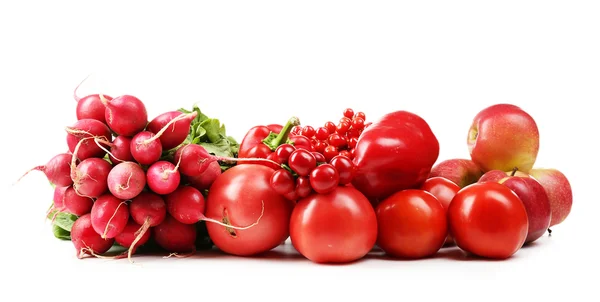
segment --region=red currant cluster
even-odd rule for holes
[[[354,155],[354,151],[358,138],[364,129],[372,123],[365,123],[366,117],[363,112],[355,113],[350,107],[343,111],[343,116],[337,125],[330,121],[326,122],[323,126],[316,129],[311,126],[297,126],[292,129],[291,133],[295,135],[303,135],[310,139],[314,150],[323,155],[326,162],[330,162],[335,156],[340,155],[353,160]]]
[[[321,153],[313,152],[303,149],[297,149],[293,146],[289,144],[283,144],[278,147],[274,153],[282,168],[275,171],[272,175],[270,180],[270,184],[275,191],[286,198],[293,201],[306,197],[314,192],[321,194],[325,194],[331,192],[339,185],[345,185],[351,182],[355,174],[355,166],[349,157],[338,155],[333,157],[329,163],[325,163],[325,158]]]

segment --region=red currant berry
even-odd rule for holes
[[[340,155],[336,156],[331,160],[330,164],[338,171],[339,177],[339,184],[344,185],[350,183],[356,173],[356,167],[350,158],[344,156]]]
[[[296,181],[296,184],[295,191],[299,198],[302,198],[306,197],[311,194],[313,190],[310,184],[309,177],[307,176],[303,176],[305,177],[298,177]]]
[[[328,133],[328,134],[333,133],[336,131],[336,126],[333,122],[329,121],[325,123],[324,126],[327,129]]]
[[[353,148],[350,150],[351,158],[352,159],[354,159],[355,155],[355,150],[357,150]]]
[[[289,144],[283,144],[278,147],[277,148],[272,154],[275,154],[278,159],[277,162],[284,164],[287,164],[288,162],[289,157],[296,149],[293,145]]]
[[[272,173],[270,180],[270,184],[274,191],[281,195],[284,195],[294,191],[296,186],[294,179],[291,173],[284,169],[279,169]]]
[[[344,150],[339,152],[339,156],[343,156],[349,158],[347,159],[352,159],[352,157],[351,152],[347,150]]]
[[[358,138],[360,135],[361,131],[358,129],[352,127],[347,131],[346,136],[350,138]]]
[[[340,148],[346,145],[346,141],[345,138],[340,135],[336,133],[329,135],[328,141],[329,145],[334,146],[338,148]]]
[[[326,160],[326,162],[328,162],[335,156],[339,154],[339,153],[336,147],[330,145],[326,147],[323,153],[324,156]]]
[[[284,163],[284,162],[280,160],[280,159],[275,153],[274,151],[273,153],[269,154],[266,159],[271,160],[279,164],[279,165]]]
[[[294,126],[290,132],[290,134],[295,135],[301,135],[302,129],[302,127],[298,125],[299,126]]]
[[[292,190],[292,191],[288,193],[283,195],[287,200],[293,201],[297,201],[299,198],[298,193],[297,195],[296,190]]]
[[[306,125],[308,126],[303,127],[301,133],[301,135],[303,135],[309,138],[312,138],[315,134],[315,130],[312,126]]]
[[[316,130],[315,134],[315,138],[318,140],[324,140],[328,138],[329,132],[327,128],[325,127],[320,127]]]
[[[317,162],[318,163],[326,162],[326,160],[323,154],[318,152],[313,152],[313,156],[314,155]]]
[[[350,149],[352,149],[356,147],[357,142],[358,138],[356,137],[350,137],[348,140],[347,144]]]
[[[334,190],[338,186],[339,182],[339,175],[336,169],[330,164],[323,164],[314,169],[310,174],[310,183],[312,187],[317,193],[324,194],[328,193]]]
[[[339,121],[341,123],[343,122],[350,123],[351,125],[352,119],[346,117],[342,117]]]
[[[316,152],[323,153],[326,147],[327,147],[327,143],[323,141],[318,141],[318,142],[314,144],[314,148]]]
[[[344,117],[346,117],[350,119],[354,116],[354,111],[350,108],[346,108],[348,109],[345,109],[343,113]]]
[[[337,125],[336,130],[336,132],[341,135],[345,135],[346,133],[349,129],[351,125],[347,122],[341,122]]]
[[[366,117],[364,112],[357,112],[356,114],[355,112],[354,118],[363,118],[361,119],[366,120]]]
[[[305,176],[309,175],[310,171],[316,167],[317,162],[315,156],[311,152],[304,149],[297,149],[289,155],[288,163],[289,167],[300,176]]]
[[[352,128],[360,130],[364,128],[364,119],[360,118],[354,118],[351,124]]]

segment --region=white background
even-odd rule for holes
[[[600,7],[593,1],[485,1],[413,1],[409,3],[374,1],[270,1],[214,1],[193,6],[172,1],[159,5],[127,2],[3,1],[0,5],[0,83],[3,169],[1,175],[3,187],[0,250],[0,301],[40,296],[48,300],[75,301],[131,301],[151,298],[190,301],[226,300],[230,301],[327,299],[332,302],[355,296],[361,301],[436,299],[487,301],[540,300],[592,300],[597,297],[598,237],[598,115],[592,107],[600,98]],[[506,261],[467,260],[456,250],[445,250],[433,259],[414,261],[386,261],[373,258],[343,266],[316,265],[297,256],[288,245],[267,259],[246,259],[207,254],[188,259],[136,258],[142,266],[131,265],[125,260],[77,260],[72,243],[55,240],[44,215],[53,193],[41,173],[33,173],[17,185],[12,184],[25,171],[66,150],[64,127],[76,121],[72,89],[89,73],[93,76],[81,88],[81,95],[100,91],[113,96],[129,93],[145,101],[151,118],[161,112],[198,103],[209,116],[220,118],[232,135],[241,140],[246,130],[257,124],[281,123],[296,114],[304,124],[319,125],[328,120],[338,120],[346,106],[366,112],[369,121],[387,112],[401,109],[415,112],[427,120],[441,143],[440,160],[467,156],[466,135],[472,119],[478,111],[493,103],[508,102],[522,107],[536,119],[541,133],[541,147],[536,167],[557,167],[569,177],[574,191],[573,211],[564,223],[554,228],[553,237],[545,237]]]

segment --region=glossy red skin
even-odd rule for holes
[[[383,200],[376,208],[378,227],[378,236],[377,243],[387,254],[397,257],[414,259],[432,256],[443,246],[447,236],[447,224],[446,211],[440,202],[429,192],[417,189],[407,189],[396,193]]]
[[[67,189],[71,188],[70,186],[60,187],[61,186],[56,186],[54,190],[53,199],[53,207],[55,210],[62,211],[64,208],[64,199],[65,193]]]
[[[199,190],[204,190],[209,189],[214,181],[221,175],[222,171],[220,166],[217,161],[212,161],[205,170],[205,171],[198,175],[197,176],[187,177],[189,184]]]
[[[130,150],[131,138],[123,136],[118,136],[112,142],[113,146],[110,149],[111,154],[108,155],[110,159],[113,164],[117,164],[121,162],[128,161],[132,161],[134,160]]]
[[[83,258],[86,254],[90,255],[89,251],[82,252],[82,248],[91,249],[94,254],[100,255],[108,251],[112,246],[114,242],[114,238],[104,239],[94,231],[91,221],[91,214],[85,214],[77,219],[74,223],[71,230],[71,240],[75,247],[77,258]]]
[[[85,119],[94,119],[106,124],[105,113],[105,106],[102,102],[98,94],[92,94],[79,99],[77,104],[76,111],[76,116],[78,120]],[[102,96],[108,100],[112,100],[112,97],[105,95]]]
[[[130,151],[133,157],[139,164],[146,165],[150,165],[158,161],[162,154],[163,149],[159,139],[157,139],[147,142],[149,140],[156,134],[148,131],[142,131],[135,135],[132,139],[130,145]]]
[[[473,254],[483,257],[495,259],[505,259],[510,257],[522,247],[526,239],[529,225],[526,210],[523,204],[516,194],[507,187],[501,184],[493,182],[484,182],[470,185],[460,190],[453,199],[448,209],[448,219],[450,230],[458,247]]]
[[[164,150],[169,150],[176,147],[185,141],[190,131],[191,122],[196,117],[190,116],[177,121],[170,125],[168,129],[159,137],[159,139]],[[170,111],[159,115],[149,122],[146,129],[153,133],[157,133],[170,122],[184,113],[177,111]]]
[[[70,166],[72,159],[72,155],[68,153],[62,153],[56,155],[49,160],[45,166],[39,166],[32,169],[33,170],[38,170],[43,172],[49,181],[55,185],[64,187],[72,185],[73,181],[71,177],[71,170]]]
[[[226,220],[231,225],[242,227],[248,226],[256,222],[260,216],[264,205],[264,213],[257,225],[245,230],[232,230],[211,222],[206,224],[209,236],[220,250],[233,255],[246,256],[259,254],[275,248],[289,236],[289,220],[293,204],[282,196],[276,193],[270,185],[270,179],[274,170],[265,166],[253,164],[245,164],[232,167],[219,176],[209,191],[206,203],[206,217],[221,221]]]
[[[178,221],[168,214],[163,221],[163,222],[153,228],[153,237],[158,245],[169,252],[178,253],[191,252],[195,250],[195,244],[197,232],[195,224],[184,224]]]
[[[531,176],[535,178],[544,188],[548,196],[551,207],[552,216],[551,219],[550,227],[562,223],[567,218],[571,211],[573,200],[573,196],[571,184],[565,174],[556,169],[532,169],[530,172]]]
[[[134,221],[130,219],[127,224],[121,233],[114,238],[117,243],[123,247],[128,248],[131,246],[138,235],[139,234],[135,234],[140,230],[141,226]],[[132,252],[133,254],[137,248],[145,244],[150,238],[152,233],[152,229],[148,229],[140,238],[136,244]]]
[[[510,177],[506,177],[498,182],[506,186],[515,192],[526,208],[529,225],[526,243],[532,242],[540,238],[546,231],[549,228],[551,220],[551,211],[550,202],[544,189],[538,181],[529,177],[523,177],[514,176]]]
[[[158,161],[151,165],[146,172],[147,186],[154,192],[158,194],[164,195],[169,194],[176,190],[180,184],[181,178],[180,174],[178,170],[175,165],[170,162],[166,161]]]
[[[81,216],[91,212],[92,207],[94,203],[92,198],[82,196],[78,195],[76,191],[71,187],[67,187],[63,194],[62,206],[65,212],[70,213],[77,216]]]
[[[113,167],[108,175],[107,182],[109,191],[115,196],[123,200],[132,199],[142,192],[146,185],[146,175],[140,165],[134,162],[122,162]]]
[[[113,238],[122,232],[126,225],[129,218],[129,208],[127,204],[121,200],[109,194],[106,194],[99,197],[94,203],[91,210],[92,225],[95,231],[104,238]]]
[[[188,144],[178,148],[174,155],[173,163],[180,163],[179,170],[181,174],[191,177],[196,177],[202,174],[213,162],[217,162],[217,159],[213,156],[203,147],[199,145],[195,144]]]
[[[97,137],[110,142],[112,141],[112,135],[107,125],[95,119],[81,119],[69,127],[70,131],[84,131],[90,134],[82,133],[73,134],[71,133],[67,133],[66,140],[70,152],[73,153],[79,141],[85,138],[90,138],[83,141],[79,147],[76,154],[74,154],[80,161],[88,158],[95,157],[101,158],[107,153],[98,146],[92,137]]]
[[[346,263],[358,260],[365,256],[374,247],[377,237],[377,219],[374,210],[366,197],[357,190],[348,186],[340,186],[328,194],[313,194],[298,201],[291,216],[290,227],[290,233],[292,244],[303,256],[316,263]]]
[[[181,223],[188,224],[193,224],[199,222],[204,216],[206,204],[205,199],[201,192],[193,187],[189,186],[181,186],[172,193],[165,196],[165,200],[167,205],[167,210],[170,215]]]
[[[147,224],[151,227],[157,226],[159,224],[165,219],[167,212],[167,207],[163,197],[155,193],[144,191],[131,200],[129,207],[132,220],[140,225]]]
[[[450,180],[442,177],[431,177],[426,180],[420,188],[422,190],[424,190],[434,195],[438,201],[442,204],[445,214],[452,200],[461,188],[456,184]],[[445,244],[453,244],[454,242],[450,233],[446,239]]]
[[[256,126],[250,129],[245,136],[240,144],[238,155],[239,158],[267,158],[270,154],[274,152],[270,147],[263,143],[263,141],[271,132],[278,133],[282,130],[283,126],[275,124],[264,126]],[[312,152],[312,146],[309,139],[301,135],[293,135],[291,134],[287,137],[293,142],[295,147],[308,150]]]
[[[439,143],[426,121],[417,115],[406,111],[395,111],[384,116],[366,128],[358,139],[353,160],[358,170],[351,184],[373,201],[381,200],[400,190],[418,187],[424,182],[437,159],[439,154]]]
[[[476,182],[479,180],[483,173],[471,159],[451,158],[440,162],[432,167],[429,177],[444,177],[454,182],[461,188]]]
[[[98,197],[108,191],[108,176],[113,167],[109,162],[101,158],[87,158],[77,165],[72,176],[74,182],[73,187],[79,195],[94,198]]]
[[[106,122],[110,129],[119,135],[132,136],[144,130],[148,122],[147,110],[144,104],[139,99],[134,96],[128,95],[121,95],[107,102],[106,106],[105,115]]]

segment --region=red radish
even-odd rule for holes
[[[130,207],[130,212],[132,220],[136,223],[140,225],[136,234],[137,237],[131,242],[134,244],[142,239],[150,228],[158,225],[164,221],[167,211],[165,202],[160,195],[150,192],[142,192],[132,200]],[[129,259],[134,250],[130,249],[128,253]]]
[[[125,227],[121,233],[114,238],[117,243],[122,246],[132,251],[132,253],[135,253],[136,249],[141,246],[145,244],[149,239],[151,235],[151,229],[144,233],[138,235],[141,226],[134,221],[130,219]],[[136,238],[139,236],[141,237],[138,239]],[[134,244],[134,242],[134,241],[138,240]]]
[[[180,174],[177,166],[167,161],[158,161],[149,167],[146,173],[147,183],[150,189],[154,192],[158,194],[164,195],[169,194],[176,190],[180,183]]]
[[[125,201],[122,201],[110,194],[104,194],[95,201],[91,210],[91,218],[93,229],[103,238],[113,238],[122,232],[126,225],[129,218],[129,210]]]
[[[114,242],[114,239],[104,239],[93,230],[91,219],[91,214],[85,214],[77,219],[74,223],[71,230],[71,240],[75,247],[78,259],[84,258],[85,255],[98,255],[107,252],[112,246]]]
[[[130,150],[131,138],[123,136],[117,136],[113,141],[110,149],[109,158],[113,164],[117,164],[124,161],[132,161],[134,160]]]
[[[164,131],[162,135],[158,135],[163,149],[168,150],[176,147],[185,141],[190,131],[190,127],[192,122],[197,115],[195,111],[189,114],[185,114],[178,111],[169,111],[155,117],[147,126],[147,128],[150,132],[158,134],[160,131]],[[162,129],[165,128],[166,132]]]
[[[106,123],[105,114],[105,107],[100,98],[99,94],[92,94],[79,99],[77,104],[76,111],[76,115],[78,120],[87,119],[92,119],[97,120],[103,123]],[[112,97],[105,95],[103,96],[108,100],[112,100]]]
[[[162,223],[153,228],[153,237],[158,245],[169,252],[174,253],[188,252],[191,254],[195,252],[195,243],[197,231],[195,224],[183,224],[172,217],[167,215]]]
[[[137,162],[143,165],[150,165],[158,161],[162,154],[163,149],[161,145],[160,140],[154,139],[155,135],[151,132],[147,131],[142,131],[135,135],[131,141],[130,146],[130,150],[133,157]]]
[[[181,223],[188,224],[196,223],[205,218],[204,214],[205,210],[205,201],[204,197],[200,191],[190,186],[182,186],[170,194],[165,196],[165,200],[167,204],[167,209],[170,215]]]
[[[71,177],[73,181],[73,188],[79,195],[92,198],[95,198],[103,194],[108,190],[107,179],[112,167],[112,165],[107,161],[101,158],[89,158],[84,160],[76,166],[74,165],[74,161],[72,161],[72,166]]]
[[[85,138],[97,138],[104,142],[110,143],[112,139],[112,135],[109,128],[103,123],[97,120],[91,119],[81,119],[71,126],[66,128],[67,134],[66,140],[70,151],[76,157],[81,160],[92,157],[103,157],[106,153],[93,139],[82,140]],[[78,145],[76,154],[75,150]]]
[[[45,175],[49,182],[56,186],[63,187],[69,186],[73,184],[73,180],[71,178],[71,170],[70,166],[72,158],[72,155],[68,153],[61,153],[51,158],[45,165],[32,168],[19,178],[18,182],[29,173],[32,171],[42,171]]]
[[[174,162],[181,162],[180,169],[181,174],[191,177],[199,176],[205,171],[212,162],[223,161],[241,162],[263,164],[276,169],[280,168],[280,164],[272,160],[263,158],[239,158],[221,157],[212,155],[202,146],[195,144],[186,144],[179,147],[174,154]]]
[[[66,190],[70,188],[71,187],[55,187],[53,198],[53,205],[52,209],[54,209],[58,211],[62,211],[65,207],[64,202],[65,194]]]
[[[206,170],[198,176],[188,177],[189,184],[199,190],[204,190],[209,189],[212,184],[222,172],[221,167],[217,161],[210,163]]]
[[[113,131],[119,135],[128,136],[132,136],[144,130],[146,126],[148,117],[146,107],[139,99],[134,96],[128,95],[122,95],[110,100],[101,95],[100,96],[102,103],[106,106],[105,115],[106,123]]]
[[[77,216],[81,216],[90,212],[94,203],[92,198],[81,196],[77,194],[73,187],[68,187],[65,191],[63,196],[64,212],[70,213]]]
[[[146,184],[146,177],[144,172],[140,165],[134,162],[122,162],[113,167],[110,171],[107,178],[108,186],[109,191],[116,197],[123,200],[132,199],[142,192]]]

